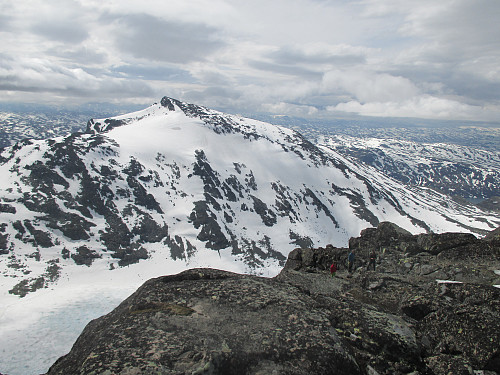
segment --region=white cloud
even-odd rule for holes
[[[403,100],[414,97],[419,91],[417,87],[407,78],[394,76],[384,73],[378,73],[368,72],[356,69],[328,71],[324,76],[322,83],[322,90],[326,92],[339,91],[352,95],[353,98],[361,102],[382,102]]]
[[[423,95],[400,101],[378,102],[371,102],[362,104],[357,101],[353,101],[337,104],[326,109],[332,112],[350,112],[368,116],[389,117],[415,117],[433,119],[450,119],[457,120],[461,119],[474,120],[478,120],[478,116],[482,116],[482,120],[497,121],[498,117],[498,110],[489,111],[484,108],[476,106],[472,106],[452,100]]]
[[[43,103],[50,102],[51,94],[56,102],[60,102],[62,96],[69,102],[76,100],[82,102],[89,99],[103,96],[112,99],[127,97],[139,98],[145,96],[154,97],[151,89],[146,83],[135,80],[128,80],[104,75],[100,76],[92,74],[80,68],[67,68],[47,59],[27,58],[22,58],[17,60],[3,61],[0,65],[0,90],[4,91],[11,100],[15,99],[18,92],[17,99],[23,101],[26,97],[26,93],[41,93],[45,95],[38,95],[40,99],[48,98],[50,100]]]
[[[316,107],[304,105],[300,105],[282,102],[276,103],[266,103],[262,104],[262,110],[275,114],[285,114],[293,116],[313,116],[319,113],[319,111]]]

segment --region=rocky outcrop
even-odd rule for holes
[[[391,223],[381,223],[378,227],[363,231],[359,237],[350,241],[357,254],[354,273],[348,273],[344,265],[349,249],[329,246],[317,249],[297,249],[291,252],[285,267],[277,277],[271,279],[210,269],[192,269],[179,274],[149,280],[111,313],[89,323],[69,353],[51,367],[48,374],[377,374],[443,375],[448,374],[474,374],[497,375],[500,367],[500,290],[492,285],[500,285],[500,238],[494,234],[483,239],[451,233],[414,236]],[[366,271],[366,256],[371,249],[377,252],[376,271]],[[340,268],[335,279],[328,274],[329,265],[335,261]]]
[[[149,281],[111,313],[90,323],[85,329],[70,353],[55,363],[50,370],[50,374],[240,374],[250,373],[269,374],[275,373],[318,374],[331,366],[342,369],[339,374],[362,374],[354,359],[344,347],[327,315],[309,308],[316,303],[311,297],[297,292],[295,287],[271,279],[241,275],[210,269],[193,269],[177,275],[161,277]]]

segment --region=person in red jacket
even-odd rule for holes
[[[335,277],[336,275],[337,267],[336,262],[333,262],[331,266],[330,265],[330,269],[331,277]]]

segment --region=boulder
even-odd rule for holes
[[[166,276],[148,281],[111,313],[88,324],[68,355],[61,358],[50,368],[48,374],[251,374],[362,374],[357,364],[343,344],[325,312],[314,308],[315,301],[290,285],[261,277],[242,275],[211,269],[193,269],[174,276]]]

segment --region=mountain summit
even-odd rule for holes
[[[295,131],[263,122],[226,114],[164,96],[160,102],[138,112],[106,119],[89,120],[86,132],[47,140],[26,140],[3,150],[0,156],[0,172],[3,177],[0,187],[0,267],[9,293],[21,296],[46,286],[64,276],[70,277],[74,270],[107,271],[141,262],[164,265],[163,274],[174,262],[178,267],[208,266],[235,271],[272,275],[277,274],[291,249],[331,243],[335,246],[345,246],[349,238],[382,221],[392,221],[412,233],[426,232],[461,231],[481,233],[498,227],[499,215],[485,213],[473,207],[459,205],[445,196],[428,189],[408,188],[368,167],[353,163],[331,149],[315,146]]]

